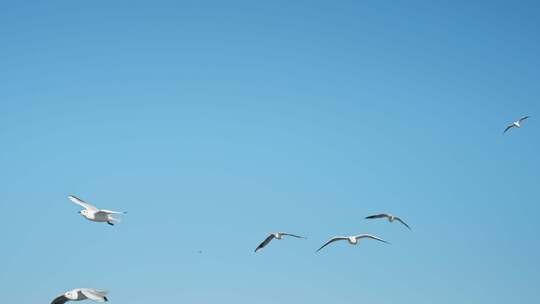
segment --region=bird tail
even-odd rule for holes
[[[108,218],[108,222],[114,224],[119,224],[121,221],[121,219],[110,216]]]

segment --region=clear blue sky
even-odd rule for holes
[[[540,160],[539,45],[540,5],[533,1],[303,1],[4,1],[0,2],[0,140],[0,205],[2,238],[0,284],[4,303],[49,303],[57,294],[75,287],[109,288],[111,303],[339,303],[441,303],[530,303],[537,300],[540,276],[538,231]],[[130,211],[119,226],[88,222],[76,213],[80,209],[66,198],[72,193],[102,208]],[[393,243],[389,246],[370,241],[355,247],[339,243],[317,254],[313,253],[329,236],[373,232]],[[273,243],[257,255],[252,251],[267,234],[275,229],[309,236],[308,240],[288,239]],[[414,229],[410,232],[397,224],[364,221],[363,216],[384,211],[402,216]],[[506,124],[527,113],[532,116],[525,128],[501,135]]]

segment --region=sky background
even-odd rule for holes
[[[537,300],[540,277],[539,203],[540,68],[539,55],[540,4],[536,1],[284,1],[0,1],[0,167],[1,259],[0,286],[4,303],[49,303],[55,296],[75,287],[108,288],[110,303],[315,303],[430,303],[530,303]],[[66,198],[71,193],[102,208],[129,211],[118,226],[89,222],[76,213],[81,209]],[[393,243],[366,242],[354,247],[339,242],[315,255],[314,251],[331,236],[373,233]],[[252,251],[272,230],[307,235],[307,240],[286,239],[273,242],[257,255]],[[404,218],[413,228],[362,218],[377,212],[391,212]],[[524,128],[502,135],[505,126],[525,114],[532,115]]]

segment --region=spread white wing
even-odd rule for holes
[[[396,217],[394,218],[405,226],[410,230],[411,230],[411,227],[400,218],[398,217]]]
[[[345,237],[342,237],[338,236],[340,237],[334,237],[329,240],[316,251],[317,252],[318,252],[325,247],[330,244],[337,241],[343,240],[347,240],[349,238]]]
[[[357,239],[367,238],[375,240],[389,244],[390,244],[390,243],[378,237],[372,235],[366,234],[361,234],[363,235],[358,235],[354,237]]]
[[[94,301],[102,303],[102,302],[106,302],[107,300],[106,296],[107,292],[102,290],[93,289],[83,288],[85,289],[81,289],[80,292],[89,299]]]
[[[79,198],[73,195],[71,195],[67,197],[74,203],[81,206],[86,209],[88,210],[97,211],[98,209],[94,206],[85,202]]]
[[[529,118],[531,116],[525,116],[519,119],[519,123],[520,123]]]
[[[512,125],[508,125],[503,132],[503,135],[505,133],[512,128],[515,127],[514,124],[510,124]]]
[[[103,209],[99,210],[99,212],[109,214],[126,214],[127,212],[112,211],[110,210]]]
[[[306,239],[306,237],[293,234],[282,232],[279,233],[285,236],[289,236],[293,237],[298,238]]]
[[[379,214],[368,216],[367,215],[366,219],[374,219],[385,218],[389,218],[390,216],[388,214],[384,213],[383,214]]]

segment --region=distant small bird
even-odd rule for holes
[[[517,128],[521,128],[521,125],[523,121],[531,117],[529,116],[525,116],[519,119],[519,120],[514,122],[506,127],[503,133],[503,134],[505,133],[512,128],[516,127]]]
[[[104,290],[100,290],[91,288],[78,288],[69,291],[59,296],[52,301],[51,304],[63,304],[69,301],[79,301],[88,299],[93,301],[102,303],[108,301],[108,298],[106,296],[108,292]]]
[[[398,221],[408,228],[410,230],[411,230],[410,226],[407,224],[400,218],[396,216],[389,214],[379,214],[375,215],[372,215],[365,218],[368,219],[372,219],[387,218],[390,223],[391,223],[394,221]]]
[[[85,202],[74,195],[67,196],[72,202],[81,206],[86,209],[79,212],[82,216],[91,221],[98,222],[106,222],[112,226],[120,222],[120,219],[113,217],[112,214],[125,214],[128,212],[120,212],[103,209],[99,209],[92,205]]]
[[[306,237],[296,235],[282,232],[277,232],[275,233],[271,233],[255,250],[255,252],[257,252],[262,249],[270,243],[274,238],[280,240],[284,237],[282,236],[290,236],[292,237],[306,239]]]
[[[346,240],[352,245],[356,245],[358,244],[360,239],[366,238],[375,240],[389,244],[391,244],[390,243],[382,239],[372,235],[366,234],[360,234],[362,235],[350,236],[338,236],[334,237],[327,241],[324,245],[319,248],[316,252],[318,252],[325,247],[330,244],[337,241]]]

